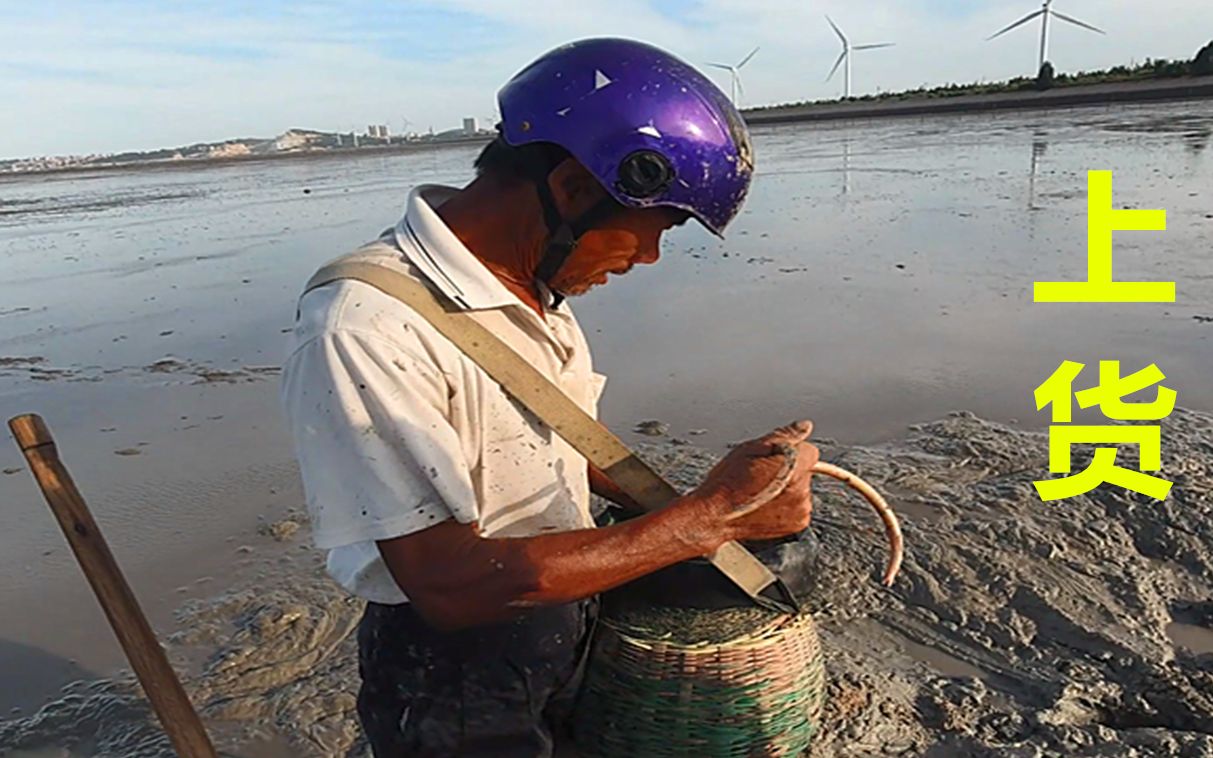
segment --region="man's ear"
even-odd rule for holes
[[[574,219],[587,211],[607,194],[596,178],[574,158],[569,157],[556,166],[549,174],[548,180],[557,208],[566,219]]]

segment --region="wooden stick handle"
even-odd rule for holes
[[[200,720],[115,560],[104,538],[59,456],[51,432],[40,416],[30,414],[9,419],[9,426],[30,467],[33,474],[111,625],[114,632],[176,751],[183,758],[218,758]]]

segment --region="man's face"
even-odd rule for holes
[[[622,275],[639,263],[655,263],[659,259],[661,234],[672,227],[684,223],[689,216],[685,211],[668,208],[632,209],[627,208],[611,217],[597,228],[588,231],[580,238],[576,247],[559,271],[552,284],[553,288],[568,296],[581,295],[598,285],[604,284],[610,274]]]

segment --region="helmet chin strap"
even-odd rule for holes
[[[548,181],[548,173],[534,179],[549,234],[544,253],[536,269],[534,276],[536,280],[541,281],[553,292],[552,308],[557,307],[566,296],[551,285],[557,273],[575,249],[580,237],[600,222],[618,210],[619,206],[610,196],[605,197],[577,218],[570,221],[563,218],[556,206]]]

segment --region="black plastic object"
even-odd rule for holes
[[[636,605],[707,609],[723,609],[759,605],[770,610],[795,613],[799,607],[795,598],[781,580],[767,587],[758,598],[752,598],[705,559],[693,559],[676,564],[643,577],[606,594],[604,600],[611,605]]]

